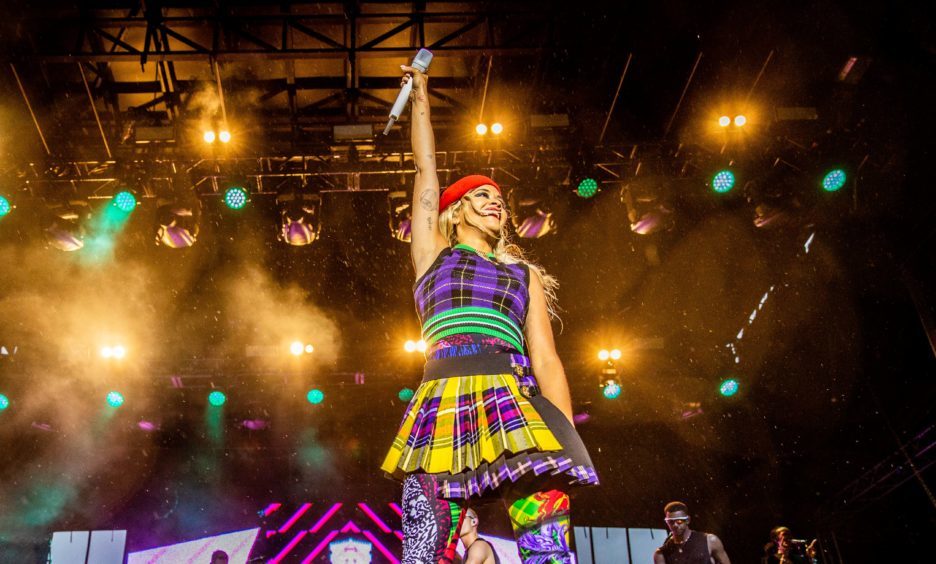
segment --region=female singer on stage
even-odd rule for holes
[[[426,77],[415,68],[403,66],[404,81],[413,80],[411,117],[413,153],[416,167],[412,219],[412,256],[416,277],[414,292],[428,358],[422,379],[381,469],[403,482],[403,563],[408,564],[449,563],[453,559],[463,507],[498,498],[504,501],[524,563],[571,562],[568,487],[599,483],[595,469],[572,423],[572,408],[566,375],[555,349],[550,320],[557,282],[523,257],[519,248],[506,239],[507,212],[499,186],[490,178],[477,175],[463,177],[440,193]]]

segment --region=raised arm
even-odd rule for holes
[[[573,416],[571,398],[568,384],[561,361],[555,349],[554,339],[548,312],[544,288],[537,275],[530,271],[530,301],[525,330],[533,372],[544,396],[560,410],[572,424]]]
[[[447,244],[438,227],[438,212],[440,189],[435,160],[435,143],[430,117],[430,108],[427,87],[427,77],[414,67],[402,66],[405,75],[402,81],[413,80],[411,118],[411,139],[416,171],[413,196],[411,228],[411,255],[417,278],[423,274]]]

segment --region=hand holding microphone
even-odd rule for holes
[[[427,72],[433,56],[431,52],[426,49],[420,49],[413,61],[410,67],[401,67],[406,71],[413,75],[405,77],[401,86],[401,90],[390,112],[388,123],[383,133],[384,135],[388,134],[393,125],[399,118],[404,110],[413,88],[417,89],[416,96],[427,96],[425,79],[422,75]]]

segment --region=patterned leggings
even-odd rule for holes
[[[462,506],[436,497],[436,479],[430,474],[410,474],[404,482],[402,503],[403,515],[403,564],[449,564],[453,562],[461,524]],[[527,494],[509,490],[503,495],[523,564],[566,564],[572,562],[569,541],[570,526],[568,494],[554,489]]]

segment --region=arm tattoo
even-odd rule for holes
[[[432,230],[433,232],[433,221],[431,217],[427,218],[427,230],[431,232]]]
[[[420,195],[419,199],[422,209],[429,212],[438,211],[438,202],[439,194],[434,190],[424,190]]]

